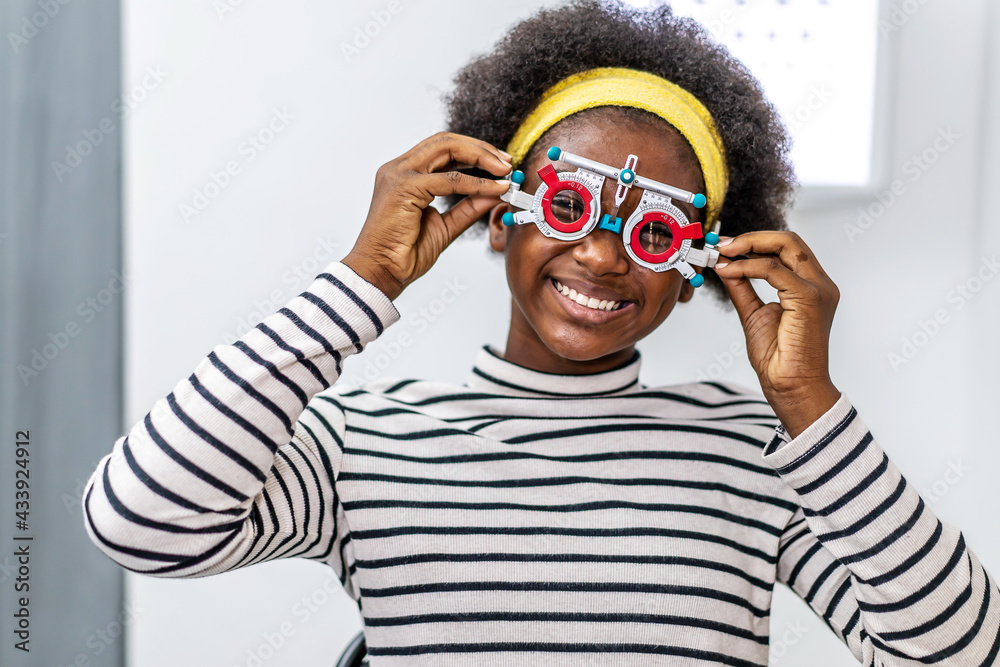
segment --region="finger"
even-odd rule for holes
[[[456,239],[492,208],[502,201],[493,195],[475,194],[464,198],[440,215],[447,231],[449,244]]]
[[[502,157],[499,151],[485,142],[460,135],[448,135],[422,148],[407,161],[409,168],[421,173],[433,173],[457,163],[477,167],[498,175],[506,175],[512,171],[512,165]]]
[[[504,150],[500,149],[485,141],[467,135],[446,131],[441,131],[429,137],[413,148],[414,152],[431,144],[446,140],[450,140],[454,139],[461,140],[477,145],[497,153],[509,161],[513,156]]]
[[[417,156],[426,156],[426,151],[433,146],[446,141],[463,141],[469,144],[477,146],[492,153],[508,164],[512,162],[512,156],[508,153],[491,145],[487,142],[460,134],[443,131],[426,138],[398,157],[386,163],[384,167],[388,169],[398,169],[402,166],[407,165],[411,168],[415,160],[426,159]],[[437,166],[437,170],[453,170],[458,168],[475,167],[474,163],[454,161],[454,165]]]
[[[453,161],[449,163],[441,170],[454,171],[462,171],[467,172],[472,171],[477,169],[476,165],[464,162]]]
[[[426,208],[435,198],[453,194],[474,195],[478,194],[492,196],[499,202],[499,197],[510,188],[510,180],[496,180],[481,178],[455,171],[439,173],[423,174],[415,176],[409,181],[414,195],[421,208]]]
[[[733,257],[741,254],[755,256],[776,255],[787,268],[806,277],[814,278],[826,275],[811,250],[799,236],[793,232],[773,231],[757,231],[739,235],[724,245],[720,244],[717,248],[722,256]]]
[[[765,305],[748,279],[742,278],[724,278],[720,276],[740,319],[741,324],[745,325],[751,315]]]
[[[493,145],[486,141],[466,135],[446,131],[439,134],[442,139],[454,139],[467,142],[481,147],[497,154],[504,158],[506,162],[511,162],[513,156],[509,153]]]
[[[410,149],[401,155],[399,159],[407,159],[420,152],[429,145],[436,143],[450,137],[464,137],[465,135],[444,131],[440,131],[425,138],[419,142]],[[467,137],[473,141],[481,141],[471,137]]]
[[[760,279],[764,280],[779,292],[779,297],[785,299],[808,298],[814,298],[818,296],[818,290],[814,285],[798,274],[792,271],[774,256],[765,258],[750,258],[716,265],[715,269],[720,278],[727,279],[743,278],[748,279]]]

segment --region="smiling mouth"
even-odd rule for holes
[[[619,301],[603,300],[595,298],[579,292],[566,286],[551,277],[550,281],[559,293],[568,300],[573,302],[578,305],[592,310],[610,312],[620,310],[631,302],[623,300]]]

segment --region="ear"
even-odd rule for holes
[[[506,236],[508,227],[503,224],[502,219],[503,214],[511,209],[507,203],[501,203],[490,209],[488,216],[488,231],[490,247],[495,251],[501,253],[505,252],[506,242]]]
[[[682,281],[678,302],[685,303],[692,299],[695,292],[696,288],[691,285],[690,281],[686,280]],[[700,274],[701,272],[701,267],[696,267],[695,271]]]

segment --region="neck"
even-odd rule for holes
[[[630,360],[634,353],[634,344],[598,357],[589,359],[567,358],[550,349],[539,337],[512,299],[510,327],[503,359],[520,366],[541,372],[564,375],[581,375],[598,373],[617,368]],[[587,357],[587,352],[581,351],[580,356]]]

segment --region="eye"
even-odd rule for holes
[[[562,223],[572,223],[577,221],[584,215],[584,204],[582,196],[574,190],[567,189],[559,192],[552,198],[550,206],[552,214]]]
[[[668,225],[661,221],[654,220],[647,224],[640,230],[639,241],[640,246],[648,253],[656,255],[664,253],[668,251],[672,244],[672,233]]]

